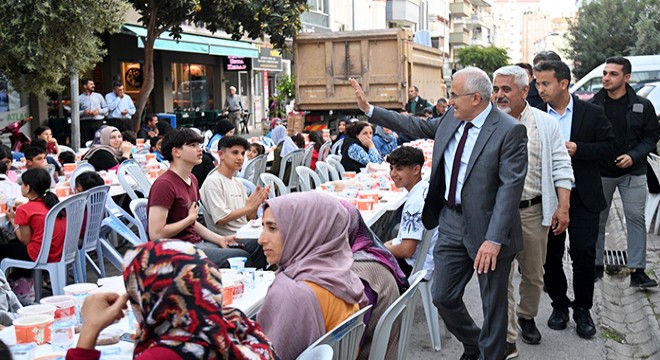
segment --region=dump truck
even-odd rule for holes
[[[414,43],[412,31],[405,29],[384,29],[378,30],[318,33],[300,33],[294,40],[294,54],[296,85],[295,110],[305,113],[306,130],[317,130],[334,125],[334,120],[363,114],[357,107],[355,94],[348,78],[355,78],[361,85],[371,104],[393,110],[403,109],[408,100],[407,90],[411,86],[418,86],[419,95],[433,103],[437,98],[446,97],[446,88],[443,78],[443,54],[442,50]]]

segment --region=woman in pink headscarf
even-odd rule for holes
[[[362,282],[351,270],[353,262],[351,248],[348,241],[349,215],[345,208],[332,196],[318,192],[306,192],[283,196],[268,200],[265,204],[263,219],[264,229],[259,239],[269,263],[279,265],[275,279],[269,289],[257,318],[278,354],[284,360],[294,359],[316,340],[356,312],[367,303]],[[322,213],[314,210],[320,208],[325,209]]]

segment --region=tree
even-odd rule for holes
[[[580,78],[612,56],[622,56],[660,53],[660,40],[659,21],[660,4],[655,0],[596,0],[586,2],[580,7],[577,19],[569,23],[569,30],[566,36],[569,46],[566,52],[574,62],[574,74]]]
[[[295,77],[292,75],[285,75],[280,78],[278,83],[276,87],[277,91],[277,95],[272,96],[272,102],[269,106],[269,117],[273,118],[278,117],[283,118],[286,114],[286,106],[291,99],[295,98]]]
[[[175,39],[179,39],[182,32],[181,24],[185,22],[200,24],[213,33],[223,31],[229,33],[234,40],[239,40],[244,36],[254,39],[270,35],[270,42],[278,49],[286,49],[286,39],[295,36],[301,29],[300,14],[307,9],[306,0],[153,0],[128,0],[142,17],[138,20],[147,28],[147,36],[143,39],[144,45],[144,81],[137,102],[134,124],[135,130],[139,128],[140,120],[148,99],[154,87],[153,49],[155,40],[162,34],[169,31],[169,35]]]
[[[478,67],[490,75],[496,70],[501,67],[509,64],[509,58],[507,54],[507,50],[503,48],[492,46],[485,47],[478,45],[474,45],[458,49],[456,53],[458,59],[457,63],[463,67],[472,66]]]
[[[660,3],[654,2],[648,9],[648,11],[640,17],[640,21],[636,24],[635,29],[636,27],[638,35],[635,45],[634,55],[645,55],[660,54]]]
[[[43,96],[49,91],[59,92],[64,88],[62,80],[68,78],[72,72],[82,73],[89,70],[102,59],[105,52],[98,34],[107,31],[117,31],[122,22],[124,13],[129,5],[122,0],[17,0],[15,1],[0,1],[0,42],[3,46],[3,50],[0,54],[0,71],[19,92],[32,93]]]

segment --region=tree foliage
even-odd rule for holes
[[[276,49],[286,49],[286,40],[297,34],[301,30],[300,14],[307,9],[306,0],[128,0],[141,16],[140,21],[147,29],[147,36],[144,40],[145,48],[145,62],[144,66],[145,80],[137,104],[137,112],[135,118],[135,128],[139,128],[139,120],[149,97],[154,86],[153,55],[153,47],[155,40],[162,34],[166,32],[175,39],[179,38],[182,31],[181,24],[188,22],[203,26],[211,32],[224,31],[231,35],[234,40],[239,40],[245,36],[252,39],[263,38],[268,35],[271,42]]]
[[[118,31],[128,4],[122,0],[16,0],[14,1],[0,1],[0,42],[3,46],[3,50],[0,54],[0,72],[4,74],[15,89],[21,92],[43,95],[48,91],[63,91],[62,80],[68,78],[72,71],[82,73],[90,69],[101,60],[105,52],[98,34],[107,31]]]
[[[575,62],[573,71],[578,78],[582,77],[595,67],[603,63],[608,57],[615,56],[641,55],[656,54],[660,53],[660,3],[656,0],[595,0],[583,3],[579,10],[578,19],[569,23],[569,32],[565,35],[568,42],[567,54]]]
[[[464,67],[473,66],[480,68],[490,75],[496,70],[501,67],[509,64],[509,59],[506,49],[494,46],[490,46],[486,47],[478,45],[474,45],[458,49],[456,53],[458,64]]]

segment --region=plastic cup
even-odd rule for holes
[[[255,288],[256,280],[256,268],[248,267],[243,270],[243,282],[246,287],[250,289],[254,289]]]
[[[34,343],[30,343],[26,344],[17,344],[10,347],[11,352],[13,360],[33,360],[34,358],[35,351],[38,346]]]
[[[240,271],[244,270],[247,259],[246,257],[233,257],[228,259],[228,261],[230,265],[230,269],[235,270],[240,272]]]
[[[82,318],[80,310],[85,299],[91,292],[98,288],[98,285],[91,283],[81,283],[65,286],[63,289],[65,294],[73,297],[75,308],[76,324],[82,324]]]
[[[141,146],[143,146],[145,143],[145,139],[141,138],[137,138],[136,141],[136,145]]]
[[[72,172],[76,169],[78,165],[75,163],[65,163],[67,164],[63,164],[63,171],[66,172]]]
[[[58,296],[53,296],[41,299],[40,304],[46,304],[55,306],[57,309],[55,313],[55,320],[74,320],[76,315],[75,311],[75,305],[73,296],[63,295]]]
[[[70,195],[70,188],[68,187],[63,186],[59,186],[55,188],[55,189],[57,197],[60,198],[65,197]]]
[[[49,315],[55,317],[55,313],[57,309],[54,305],[39,304],[33,305],[27,306],[22,308],[17,311],[20,317],[35,315]]]
[[[347,178],[354,178],[357,174],[356,172],[352,171],[345,171],[344,173],[344,177]]]
[[[36,343],[40,345],[50,341],[51,337],[50,327],[53,323],[53,317],[49,315],[31,315],[29,316],[21,317],[13,321],[16,335],[16,340],[17,344],[23,344]]]
[[[223,289],[222,293],[223,299],[223,306],[230,306],[233,302],[233,292],[234,292],[232,287],[225,286]]]
[[[373,210],[373,200],[370,198],[360,198],[358,199],[357,200],[357,206],[358,210],[363,211],[369,211]]]
[[[59,352],[65,352],[74,345],[74,323],[70,321],[59,321],[52,324],[51,329],[51,344],[54,351]]]

